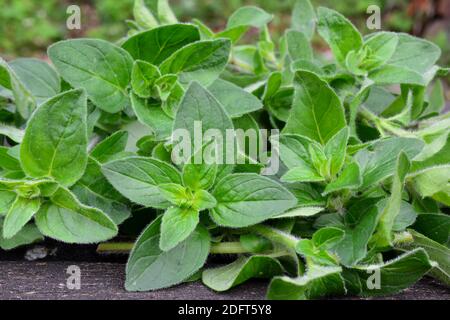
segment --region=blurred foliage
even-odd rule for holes
[[[46,0],[42,1],[30,0],[0,0],[0,53],[12,55],[26,55],[41,50],[46,47],[49,43],[64,36],[64,25],[57,21],[64,21],[65,17],[65,6],[61,1],[55,0]]]
[[[132,16],[133,0],[0,0],[0,54],[7,57],[37,55],[43,55],[48,44],[60,39],[79,36],[96,37],[111,40],[118,39],[126,33],[127,28],[125,20]],[[212,29],[221,29],[226,22],[225,18],[238,8],[245,5],[256,5],[275,15],[275,19],[271,26],[273,32],[282,31],[290,25],[289,17],[294,0],[169,0],[180,21],[188,21],[194,17],[207,22]],[[367,15],[366,11],[369,5],[379,5],[383,10],[383,29],[397,31],[411,32],[420,20],[409,11],[412,3],[419,0],[347,0],[343,1],[329,0],[312,0],[315,6],[324,5],[335,9],[347,16],[364,31]],[[81,32],[68,31],[65,26],[67,5],[76,4],[80,5],[82,13],[82,28]],[[450,57],[449,30],[444,29],[427,37],[439,44],[444,51],[442,63],[449,64]]]

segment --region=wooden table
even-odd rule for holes
[[[225,293],[217,293],[204,286],[199,282],[182,284],[173,288],[144,293],[128,292],[124,289],[125,269],[126,256],[99,256],[95,250],[95,246],[73,246],[50,242],[45,244],[50,253],[56,250],[56,254],[50,255],[43,260],[29,261],[23,259],[26,249],[21,249],[10,252],[0,252],[0,299],[143,299],[214,300],[228,299],[233,300],[253,300],[264,299],[268,282],[261,280],[250,281]],[[450,300],[450,290],[430,278],[425,278],[410,288],[399,294],[382,298],[385,299],[431,299]],[[70,265],[75,265],[80,268],[81,278],[81,290],[71,290],[67,288],[67,280],[69,276],[67,270]],[[356,297],[340,297],[336,299],[360,299]]]
[[[176,287],[152,292],[137,293],[125,291],[123,287],[125,265],[121,263],[112,263],[104,262],[100,263],[88,262],[36,262],[0,261],[0,299],[130,299],[154,299],[219,300],[223,299],[240,300],[253,300],[264,299],[267,285],[267,281],[252,281],[237,287],[225,293],[215,293],[198,282],[183,284]],[[450,300],[450,290],[427,278],[400,294],[384,298],[385,299],[441,299]],[[67,285],[67,268],[71,265],[77,265],[81,272],[81,290],[68,290]]]

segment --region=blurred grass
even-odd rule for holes
[[[102,38],[110,40],[116,40],[125,35],[127,28],[124,20],[132,18],[133,0],[0,0],[0,55],[7,58],[11,58],[19,56],[44,56],[46,47],[51,43],[61,39],[81,36]],[[368,5],[377,5],[381,7],[383,13],[382,26],[384,30],[389,30],[407,32],[423,33],[443,48],[443,59],[441,63],[448,65],[450,61],[450,23],[445,23],[432,32],[422,30],[423,14],[420,10],[427,7],[419,7],[427,3],[432,4],[450,0],[347,0],[343,1],[329,0],[311,0],[315,6],[324,5],[339,11],[351,19],[363,32],[367,32],[365,22],[368,16],[366,12]],[[178,18],[183,21],[188,21],[193,17],[204,21],[214,29],[220,29],[225,25],[227,17],[238,8],[244,5],[256,5],[275,15],[274,21],[271,25],[271,29],[275,34],[280,34],[285,28],[289,27],[291,10],[294,0],[169,0]],[[65,25],[67,16],[66,9],[70,4],[76,4],[81,7],[82,17],[82,31],[68,31]],[[418,4],[417,12],[411,12],[411,6]]]

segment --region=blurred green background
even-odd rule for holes
[[[125,20],[132,17],[133,0],[0,0],[0,55],[8,59],[20,56],[35,56],[40,57],[45,55],[45,48],[51,43],[60,39],[84,36],[116,40],[125,35],[127,28]],[[378,5],[382,10],[382,26],[383,30],[403,31],[427,38],[438,44],[443,50],[442,64],[450,65],[450,0],[312,0],[314,6],[324,5],[339,11],[351,19],[364,32],[368,32],[365,25],[368,15],[366,11],[369,5]],[[280,33],[290,24],[290,14],[294,0],[171,0],[170,3],[180,20],[185,21],[195,18],[202,20],[214,29],[219,29],[225,25],[227,17],[235,10],[244,5],[256,5],[275,15],[275,19],[271,26],[276,35]],[[66,8],[72,4],[80,5],[82,17],[82,30],[70,31],[66,29]]]

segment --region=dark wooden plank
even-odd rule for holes
[[[239,299],[252,300],[264,298],[266,283],[262,282],[256,282],[249,285],[245,285],[229,293],[223,294],[217,294],[198,283],[190,283],[163,290],[141,293],[131,293],[124,290],[125,264],[115,263],[41,262],[14,262],[5,261],[0,263],[0,299],[130,299],[163,299],[167,300],[178,299]],[[81,272],[81,290],[68,290],[67,285],[67,268],[71,265],[77,265]]]
[[[219,299],[246,300],[264,299],[267,285],[266,281],[251,281],[225,293],[218,294],[208,289],[200,283],[192,283],[184,284],[171,288],[152,292],[136,293],[127,292],[123,289],[124,275],[124,264],[120,263],[64,262],[59,261],[51,262],[2,261],[0,265],[0,299],[120,299],[163,299],[167,300],[176,299],[221,300]],[[450,300],[450,291],[446,288],[429,279],[424,279],[416,285],[400,294],[384,298],[388,299],[441,299]],[[81,272],[81,290],[68,290],[67,285],[67,268],[71,265],[77,265]]]

